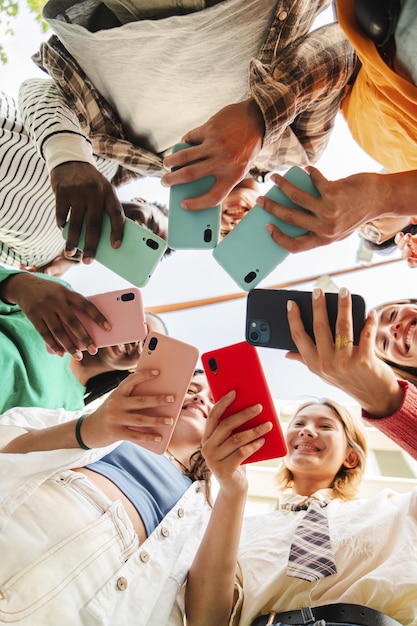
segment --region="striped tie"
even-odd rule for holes
[[[290,551],[287,572],[288,576],[304,579],[311,582],[330,575],[336,573],[337,569],[335,564],[329,535],[328,520],[322,509],[327,503],[321,505],[318,501],[311,499],[304,505],[291,507],[291,510],[308,510],[295,530]]]

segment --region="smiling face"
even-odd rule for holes
[[[186,441],[198,447],[200,445],[206,424],[207,417],[214,403],[206,378],[204,374],[197,373],[193,377],[191,381],[183,403],[182,409],[173,434],[171,443],[180,445]]]
[[[106,366],[106,371],[115,370],[128,370],[136,367],[140,352],[140,342],[133,342],[135,343],[119,344],[112,346],[100,348],[97,355],[102,365]]]
[[[241,181],[238,185],[236,185],[224,200],[221,205],[222,213],[220,236],[222,240],[230,231],[234,229],[237,225],[254,205],[260,193],[258,183],[251,177]]]
[[[285,464],[292,474],[293,480],[293,490],[300,495],[310,495],[319,489],[332,487],[335,477],[342,466],[349,467],[355,467],[358,461],[357,455],[349,445],[342,421],[330,407],[322,404],[312,404],[301,409],[289,424],[285,436],[288,449],[288,453],[285,459]]]
[[[413,223],[409,215],[404,217],[384,217],[369,221],[359,227],[358,231],[363,238],[378,245],[394,237],[397,233],[401,231],[411,223]]]
[[[376,354],[382,358],[401,366],[417,367],[417,303],[410,303],[396,304],[394,303],[381,306],[377,311],[378,327],[376,338]]]

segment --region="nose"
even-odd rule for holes
[[[304,425],[299,432],[299,436],[302,437],[310,437],[312,438],[316,436],[316,434],[315,430],[311,427],[307,425]]]
[[[398,323],[392,324],[389,327],[389,332],[392,336],[394,339],[398,339],[400,335],[402,327],[402,326],[401,322],[396,322]]]

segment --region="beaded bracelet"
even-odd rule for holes
[[[79,447],[85,450],[90,450],[91,448],[86,445],[85,444],[81,436],[81,426],[85,417],[86,417],[90,414],[83,414],[83,415],[79,417],[76,423],[75,430],[75,436]]]

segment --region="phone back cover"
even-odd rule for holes
[[[144,340],[147,334],[147,329],[142,297],[140,290],[136,288],[125,289],[88,296],[88,300],[94,304],[106,318],[110,323],[112,327],[110,331],[106,331],[96,324],[81,310],[75,308],[75,313],[82,323],[89,331],[91,337],[96,346],[100,347],[137,342]],[[134,293],[134,298],[131,300],[122,300],[123,295]],[[83,345],[78,345],[79,349],[85,349]],[[78,344],[74,337],[71,338]]]
[[[216,181],[215,176],[210,175],[191,182],[172,186],[170,190],[168,221],[168,246],[173,249],[212,249],[217,245],[219,238],[221,214],[221,205],[197,211],[191,211],[181,208],[180,203],[185,199],[199,196],[209,191]],[[190,144],[183,143],[174,145],[173,153],[190,146]]]
[[[293,237],[306,233],[306,229],[301,229],[282,221],[255,204],[254,206],[235,228],[225,237],[213,251],[213,255],[216,260],[231,277],[243,290],[248,291],[255,287],[274,270],[276,266],[288,256],[288,251],[277,245],[267,231],[266,225],[271,223],[277,226],[282,232]],[[285,178],[293,184],[315,196],[319,195],[308,174],[299,167],[293,167],[285,174]],[[275,201],[286,206],[300,210],[304,210],[293,203],[275,186],[270,189],[266,195]]]
[[[312,293],[307,291],[263,289],[254,289],[247,295],[246,320],[246,340],[252,345],[298,352],[290,333],[287,315],[287,300],[293,300],[298,303],[306,332],[314,341],[312,303]],[[358,345],[360,336],[365,320],[365,302],[360,295],[352,294],[352,304],[354,335],[354,344]],[[334,335],[334,331],[337,317],[338,293],[325,293],[329,322]],[[264,333],[260,332],[260,326],[263,322],[267,324],[269,330]]]
[[[112,249],[110,242],[111,225],[109,216],[106,212],[103,216],[102,229],[98,246],[96,252],[96,260],[132,284],[138,287],[145,286],[157,266],[167,247],[166,241],[132,220],[128,218],[125,219],[122,242],[118,249]],[[79,249],[83,250],[85,242],[85,235],[86,227],[85,222],[77,245]],[[63,228],[63,237],[66,238],[68,224]]]
[[[158,407],[145,409],[146,414],[163,417],[171,417],[175,420],[173,426],[143,427],[144,431],[150,431],[163,437],[160,442],[144,442],[139,445],[159,454],[163,454],[167,448],[183,405],[185,396],[196,367],[199,355],[198,349],[194,346],[168,336],[152,331],[147,338],[137,366],[136,371],[151,369],[158,369],[160,373],[155,379],[142,383],[138,389],[138,395],[150,395],[171,394],[175,395],[175,402]],[[154,350],[149,350],[149,343],[154,336],[159,342]]]
[[[200,357],[214,398],[216,402],[229,391],[236,390],[236,398],[226,410],[222,417],[226,417],[260,402],[263,406],[263,411],[235,431],[245,430],[262,422],[271,421],[273,425],[272,430],[266,434],[266,440],[262,448],[248,458],[244,463],[249,463],[281,457],[285,455],[287,451],[285,442],[272,397],[256,349],[245,341],[205,353]],[[217,371],[213,372],[210,368],[209,361],[213,356],[217,361]]]

